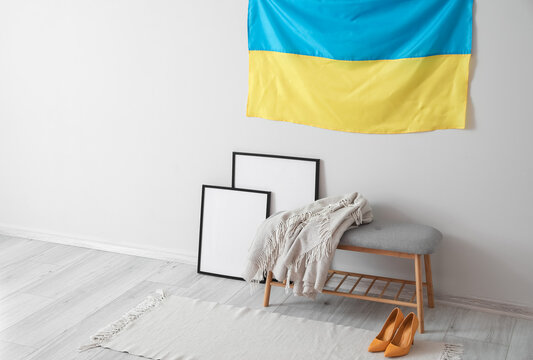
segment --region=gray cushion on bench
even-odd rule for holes
[[[413,254],[432,254],[442,238],[442,234],[434,228],[429,226],[407,223],[390,223],[375,221],[372,223],[348,230],[344,233],[340,241],[340,245],[344,245],[408,253]]]

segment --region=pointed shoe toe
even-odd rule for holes
[[[386,341],[375,338],[371,343],[368,349],[369,352],[380,352],[385,351],[390,342],[391,341]]]
[[[384,355],[386,357],[398,357],[403,356],[408,354],[409,350],[408,348],[400,347],[395,345],[391,343],[392,344],[389,344],[385,350]]]

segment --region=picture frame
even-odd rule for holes
[[[280,211],[291,210],[311,203],[319,199],[319,185],[320,159],[242,152],[233,152],[232,161],[232,188],[249,188],[267,191],[271,191],[271,210],[273,214]]]
[[[208,185],[202,185],[202,192],[197,273],[233,279],[243,280],[241,275],[244,270],[248,256],[248,251],[258,227],[270,214],[270,201],[271,193],[267,191]]]

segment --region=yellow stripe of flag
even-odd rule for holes
[[[249,93],[247,115],[308,125],[335,130],[368,133],[402,133],[428,131],[439,129],[464,129],[465,119],[470,54],[442,55],[414,58],[384,60],[348,61],[270,51],[250,51]]]

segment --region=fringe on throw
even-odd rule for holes
[[[463,345],[449,344],[444,344],[444,348],[440,358],[440,360],[461,360],[463,359],[463,355],[464,349]]]
[[[320,261],[330,256],[334,250],[331,239],[332,235],[330,228],[329,229],[330,214],[343,207],[355,207],[355,205],[346,199],[342,199],[336,203],[328,205],[326,208],[315,212],[307,212],[294,215],[285,221],[278,224],[274,233],[266,239],[261,255],[256,260],[256,264],[258,271],[255,278],[250,281],[250,292],[254,293],[258,287],[258,285],[267,275],[268,269],[272,269],[283,251],[287,237],[287,232],[295,233],[300,231],[305,226],[313,219],[318,218],[319,226],[319,236],[320,242],[312,249],[299,256],[293,263],[287,265],[286,291],[288,292],[290,288],[290,279],[293,268],[296,272],[303,263],[306,267],[311,263]],[[359,226],[363,222],[363,214],[359,206],[351,214],[354,220],[354,225]]]
[[[346,199],[343,199],[336,203],[329,205],[326,210],[315,215],[319,215],[318,221],[319,235],[320,242],[315,247],[298,257],[298,258],[294,263],[289,265],[289,269],[293,267],[297,271],[303,263],[307,267],[310,263],[318,262],[325,258],[330,257],[335,250],[332,241],[332,233],[330,227],[330,214],[335,211],[343,207],[353,207],[355,206]],[[354,224],[357,226],[361,225],[363,221],[363,215],[360,207],[358,207],[350,214],[354,220]]]
[[[332,213],[344,207],[356,208],[350,214],[354,221],[355,226],[360,226],[363,222],[362,204],[359,202],[354,203],[345,197],[337,202],[329,205],[319,210],[303,212],[292,216],[286,220],[278,223],[275,230],[264,241],[262,252],[254,261],[257,271],[253,279],[249,280],[250,290],[250,294],[254,294],[259,287],[260,282],[266,278],[269,270],[273,269],[285,248],[287,239],[292,238],[297,234],[312,221],[318,222],[319,240],[317,245],[313,248],[300,255],[297,259],[286,265],[287,270],[286,279],[286,293],[290,292],[291,276],[293,272],[297,272],[302,265],[308,266],[312,263],[318,262],[326,258],[331,257],[335,249],[332,242],[332,233],[330,227],[330,217]]]
[[[91,337],[92,343],[79,348],[80,352],[93,348],[100,347],[102,343],[107,342],[123,330],[126,326],[154,308],[160,305],[166,297],[162,289],[158,289],[153,295],[148,296],[145,300],[122,316],[119,320],[115,321],[99,331]]]
[[[268,270],[273,268],[276,261],[281,254],[281,252],[285,245],[287,231],[296,232],[303,226],[302,223],[309,221],[310,218],[317,215],[307,211],[306,213],[298,214],[291,217],[284,222],[278,223],[274,233],[266,239],[263,247],[263,251],[256,261],[256,265],[259,270],[256,275],[256,277],[250,281],[250,290],[252,294],[258,288],[258,284],[267,276]],[[293,227],[298,224],[296,228]]]

